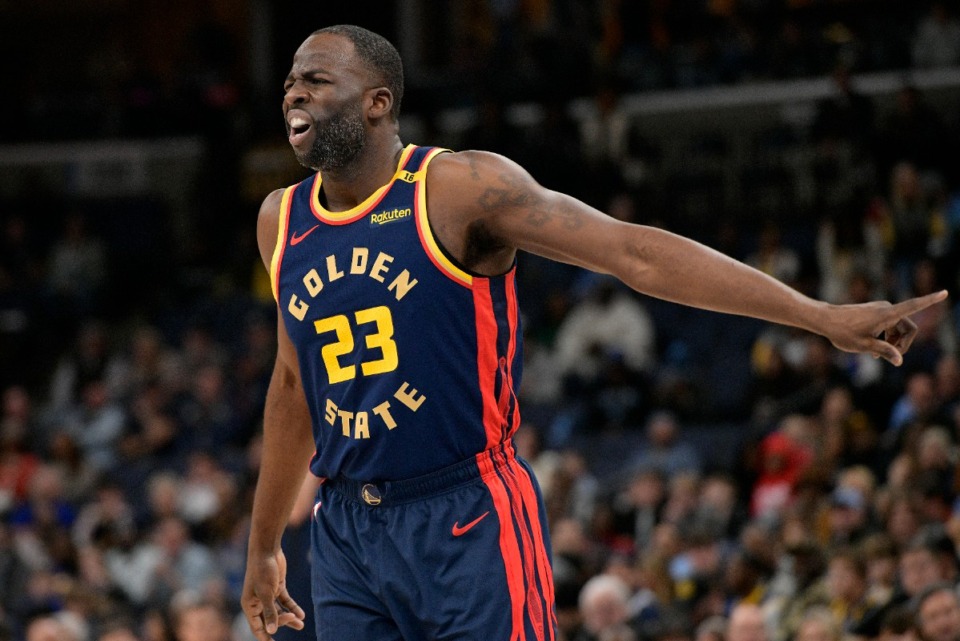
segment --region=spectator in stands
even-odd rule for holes
[[[812,461],[812,454],[809,449],[781,430],[773,433],[764,438],[760,445],[758,465],[758,476],[751,493],[750,512],[752,517],[773,517],[782,516],[793,495],[793,491],[801,475]]]
[[[929,586],[917,596],[915,612],[917,628],[923,641],[960,641],[960,598],[957,594],[954,585],[941,583]]]
[[[74,550],[71,543],[69,532],[76,516],[76,511],[63,497],[63,480],[57,468],[48,464],[40,464],[30,482],[27,500],[19,504],[9,517],[15,529],[20,546],[31,542],[44,557],[45,566],[59,569],[72,567],[74,563]]]
[[[662,519],[667,522],[674,523],[683,528],[689,527],[693,522],[698,503],[698,498],[700,490],[700,478],[698,472],[688,471],[676,473],[669,477],[668,495],[662,511]]]
[[[927,424],[934,415],[937,409],[937,401],[934,380],[930,374],[923,372],[918,372],[907,379],[905,392],[895,403],[890,413],[890,421],[887,432],[892,435],[896,435],[910,424]],[[892,447],[889,435],[884,436],[886,447]]]
[[[160,387],[157,385],[151,385],[135,398],[132,408],[134,413],[124,436],[118,446],[122,461],[121,466],[122,473],[117,473],[134,496],[141,494],[146,478],[156,470],[173,468],[181,466],[186,447],[180,435],[180,427],[171,415],[171,409],[166,406],[159,407],[149,400]]]
[[[14,385],[3,390],[0,396],[0,439],[20,440],[26,448],[33,452],[41,452],[45,444],[39,421],[36,419],[30,394],[24,386]]]
[[[96,641],[139,641],[135,632],[136,626],[130,622],[121,620],[117,620],[108,622],[101,627],[99,635],[97,636]]]
[[[73,437],[64,431],[56,432],[51,438],[47,450],[47,456],[52,465],[56,466],[64,481],[64,498],[72,504],[78,506],[91,497],[99,478],[97,470],[89,462]]]
[[[207,597],[218,592],[223,581],[222,575],[216,564],[215,557],[207,546],[191,539],[187,524],[179,517],[166,517],[155,526],[151,534],[151,543],[148,549],[154,563],[148,572],[151,596],[155,603],[163,603],[181,590],[189,590],[196,594]]]
[[[619,167],[619,163],[626,158],[631,127],[629,115],[620,107],[620,93],[614,82],[608,81],[602,84],[594,94],[592,108],[588,116],[580,122],[582,157],[595,171],[604,168]]]
[[[231,633],[227,614],[222,607],[212,601],[199,599],[188,594],[188,603],[174,607],[173,616],[173,627],[176,641],[231,641]]]
[[[875,603],[888,603],[892,600],[896,586],[897,570],[897,547],[892,538],[886,532],[875,532],[864,539],[860,546],[866,566],[868,589],[868,600]]]
[[[884,237],[898,281],[896,285],[900,291],[894,293],[905,297],[909,289],[913,265],[928,255],[943,255],[945,248],[947,227],[940,211],[931,206],[920,175],[915,165],[908,162],[899,162],[891,171],[887,198],[874,205],[882,222]]]
[[[82,637],[78,636],[70,626],[55,615],[37,617],[27,625],[25,641],[85,641]]]
[[[154,398],[155,407],[160,407],[186,388],[186,375],[183,370],[182,359],[178,353],[167,345],[158,329],[150,325],[141,324],[134,329],[127,348],[112,355],[110,366],[111,375],[109,378],[115,398],[127,403],[133,402],[139,394],[150,388]]]
[[[108,380],[114,378],[108,373],[110,357],[106,326],[98,322],[93,321],[83,324],[78,330],[74,347],[62,356],[51,378],[47,411],[48,421],[54,423],[61,420],[81,403],[81,390],[89,383],[96,380]]]
[[[563,513],[572,517],[584,524],[590,523],[593,517],[599,490],[599,483],[592,473],[582,453],[573,448],[569,448],[560,453],[551,483],[552,487],[552,501],[556,507],[562,506]]]
[[[846,634],[862,634],[861,630],[879,615],[881,609],[887,602],[871,602],[867,574],[867,566],[861,553],[853,548],[837,548],[830,557],[827,573],[827,591],[830,598],[829,609],[833,615],[835,624]]]
[[[168,616],[161,610],[154,608],[147,610],[143,616],[143,622],[141,626],[141,634],[144,641],[175,641]]]
[[[960,64],[960,22],[951,14],[946,2],[939,1],[933,3],[928,14],[920,21],[915,34],[912,54],[914,65],[920,67],[945,67]]]
[[[954,418],[955,411],[960,404],[960,360],[955,353],[946,353],[937,362],[934,373],[937,399],[940,405],[937,411],[937,415],[943,418],[949,424]]]
[[[956,447],[947,429],[937,424],[924,428],[916,442],[917,486],[923,492],[925,516],[932,521],[942,523],[950,516],[956,491],[955,483],[957,459]]]
[[[659,521],[666,498],[666,486],[663,474],[655,469],[637,469],[623,490],[614,498],[612,507],[615,521],[614,526],[617,531],[628,536],[634,541],[638,549],[643,549],[653,542],[654,532]]]
[[[102,241],[89,233],[86,219],[81,213],[73,212],[67,216],[61,236],[52,248],[48,263],[47,275],[50,289],[56,295],[58,304],[64,306],[57,309],[57,314],[65,316],[75,314],[82,317],[90,313],[96,306],[106,284],[106,254]]]
[[[786,639],[796,632],[805,612],[812,606],[824,604],[828,601],[825,578],[826,560],[824,549],[810,537],[785,543],[783,562],[778,569],[778,575],[771,579],[771,594],[764,606],[767,620],[773,624],[774,632],[772,638],[777,640]]]
[[[603,418],[613,421],[633,420],[641,408],[636,385],[637,379],[652,369],[655,361],[655,332],[650,316],[634,295],[621,289],[608,278],[601,277],[589,283],[587,296],[573,308],[558,329],[555,344],[557,367],[567,382],[567,392],[591,405]],[[607,384],[614,384],[630,393],[614,398],[605,406],[598,406],[606,399],[596,396]]]
[[[911,347],[914,355],[912,366],[915,370],[933,371],[942,355],[957,353],[957,337],[950,307],[945,305],[941,309],[930,312],[924,310],[913,318],[918,327],[918,333]],[[908,295],[915,295],[922,292],[935,291],[939,284],[940,278],[936,265],[932,259],[925,257],[912,262],[911,278],[909,285]]]
[[[746,258],[746,263],[783,282],[790,284],[794,282],[799,274],[800,268],[799,258],[795,251],[782,245],[779,227],[772,223],[767,222],[762,229],[759,234],[757,251]]]
[[[826,219],[819,225],[816,241],[817,264],[820,274],[819,294],[826,301],[837,304],[860,302],[862,298],[873,300],[881,293],[878,284],[882,282],[885,255],[880,225],[871,216],[858,220],[848,216],[837,216],[835,220]],[[866,289],[857,290],[855,286]]]
[[[830,508],[827,516],[828,524],[828,537],[831,544],[854,544],[858,542],[869,533],[870,523],[870,507],[863,493],[858,488],[840,485],[832,493],[830,499]]]
[[[727,622],[726,618],[720,615],[714,615],[706,618],[697,625],[693,639],[693,641],[725,641],[725,634],[727,626]]]
[[[127,418],[124,409],[111,398],[105,380],[91,380],[81,389],[81,404],[65,421],[65,429],[83,451],[86,459],[97,471],[103,472],[112,469],[117,462],[118,444],[124,432]]]
[[[904,550],[918,533],[924,521],[919,497],[915,491],[905,486],[894,488],[886,488],[890,495],[889,505],[884,516],[884,530],[892,539],[898,549]]]
[[[772,574],[772,569],[764,558],[751,553],[745,550],[735,550],[729,557],[721,573],[717,573],[715,577],[706,576],[715,580],[720,578],[723,586],[725,601],[725,611],[730,613],[731,619],[738,606],[744,604],[763,605],[768,595],[768,582]]]
[[[233,447],[239,445],[237,438],[240,432],[239,421],[230,402],[225,373],[220,366],[209,364],[193,373],[191,387],[188,394],[178,403],[177,417],[181,425],[180,434],[187,449],[226,453]]]
[[[735,606],[731,612],[725,637],[727,641],[768,641],[769,636],[761,609],[756,604],[746,603]]]
[[[28,435],[20,429],[16,422],[12,422],[2,427],[0,431],[0,514],[12,509],[14,505],[26,498],[29,484],[40,462],[37,456],[28,449],[26,439]]]
[[[630,464],[633,469],[655,470],[668,479],[684,472],[700,473],[702,466],[700,457],[696,449],[688,442],[681,440],[681,429],[677,416],[667,411],[657,411],[650,416],[645,429],[646,439],[639,455]]]
[[[179,513],[190,526],[196,526],[213,517],[222,507],[221,500],[225,486],[232,485],[232,481],[210,453],[200,451],[191,453],[188,459],[186,472],[179,496]]]
[[[745,521],[745,512],[738,501],[737,488],[732,478],[724,474],[717,473],[706,476],[701,484],[693,520],[696,526],[709,533],[718,540],[731,540],[735,539]]]
[[[579,599],[579,607],[583,624],[582,632],[571,641],[600,641],[615,633],[627,623],[627,605],[631,594],[628,586],[621,578],[607,574],[599,574],[586,582],[580,592]]]
[[[795,637],[795,641],[840,641],[844,638],[842,626],[838,624],[830,610],[822,607],[813,607],[805,614],[799,624]]]
[[[911,598],[916,597],[929,587],[942,582],[954,579],[956,575],[955,561],[951,560],[944,559],[935,544],[919,533],[901,553],[899,561],[899,575],[900,585],[904,593]],[[955,564],[950,566],[951,561]]]
[[[914,618],[911,608],[903,604],[890,608],[881,616],[880,629],[878,637],[879,641],[922,641],[915,627]]]
[[[146,503],[149,513],[146,517],[150,524],[154,525],[169,517],[175,517],[180,516],[181,503],[183,496],[184,479],[178,474],[170,470],[156,472],[150,476],[147,484]]]

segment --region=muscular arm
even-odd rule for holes
[[[278,308],[278,353],[265,404],[262,462],[255,495],[250,549],[265,552],[279,550],[281,536],[304,478],[304,473],[314,450],[310,417],[300,378],[299,368],[294,348],[287,333]],[[268,271],[276,241],[281,191],[271,193],[262,205],[258,221],[257,236],[262,260]]]
[[[279,352],[265,402],[262,461],[253,506],[250,543],[250,553],[267,553],[279,550],[281,536],[304,480],[304,474],[314,450],[309,414],[296,363],[291,366]]]
[[[247,572],[242,603],[253,632],[258,639],[266,640],[280,624],[302,629],[303,610],[290,598],[285,586],[285,559],[281,551],[281,538],[304,480],[305,471],[314,450],[310,419],[294,349],[278,311],[278,353],[265,404],[263,445],[260,471],[255,493],[247,560]],[[281,192],[274,192],[263,203],[258,220],[257,235],[262,260],[268,270],[276,242]],[[289,611],[278,615],[276,601]]]
[[[464,230],[480,227],[505,252],[520,249],[616,276],[633,289],[656,297],[705,309],[748,316],[806,329],[826,336],[839,348],[848,351],[867,351],[898,364],[913,337],[912,324],[906,316],[946,297],[944,292],[894,306],[884,302],[853,306],[834,306],[810,299],[765,274],[698,243],[664,230],[617,221],[569,196],[542,188],[518,165],[497,155],[480,152],[464,152],[450,156],[439,156],[432,166],[429,185],[431,220],[437,211],[443,222],[457,226],[449,212],[456,210]],[[887,341],[874,338],[886,331]],[[495,270],[504,266],[502,257],[499,265],[489,267]],[[468,255],[464,244],[461,255]]]

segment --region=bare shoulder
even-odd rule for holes
[[[459,198],[463,200],[466,194],[480,197],[477,204],[481,207],[490,203],[481,199],[485,194],[488,198],[495,190],[509,188],[521,190],[538,186],[530,175],[518,164],[501,155],[489,152],[472,150],[438,155],[431,163],[431,191],[440,190],[460,194]]]
[[[567,216],[558,206],[558,194],[543,187],[519,164],[501,155],[480,151],[465,151],[438,156],[434,161],[438,173],[430,183],[431,193],[439,199],[453,199],[461,211],[471,212],[472,217],[490,221],[494,230],[508,222],[512,225],[519,221],[533,227],[539,227],[555,221],[568,229],[577,227],[577,221]]]
[[[264,200],[260,208],[257,225],[257,239],[261,258],[268,269],[271,261],[273,252],[275,248],[280,216],[280,207],[283,195],[285,189],[277,189],[270,193]]]

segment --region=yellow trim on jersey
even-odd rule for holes
[[[354,207],[345,211],[331,212],[322,207],[319,200],[319,192],[323,177],[318,173],[311,192],[311,207],[314,214],[322,220],[338,223],[363,216],[376,206],[382,199],[387,191],[397,179],[407,180],[407,172],[404,167],[417,146],[410,144],[405,147],[401,154],[395,174],[389,182],[379,188],[361,203]]]
[[[428,221],[426,198],[426,171],[429,163],[438,154],[449,150],[437,148],[430,151],[422,162],[420,169],[416,173],[416,179],[420,182],[417,186],[417,201],[416,206],[418,222],[425,245],[425,248],[433,258],[435,263],[446,275],[468,287],[472,286],[473,277],[454,264],[440,247],[433,234]]]
[[[270,283],[274,299],[279,302],[278,295],[278,272],[279,264],[284,248],[289,223],[290,203],[297,185],[286,187],[281,200],[278,224],[277,238],[270,265]]]

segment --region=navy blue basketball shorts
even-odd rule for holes
[[[312,587],[318,641],[554,641],[556,633],[553,582],[545,515],[540,490],[528,465],[516,456],[509,441],[465,461],[424,476],[398,482],[370,483],[332,479],[320,486],[312,527]]]

